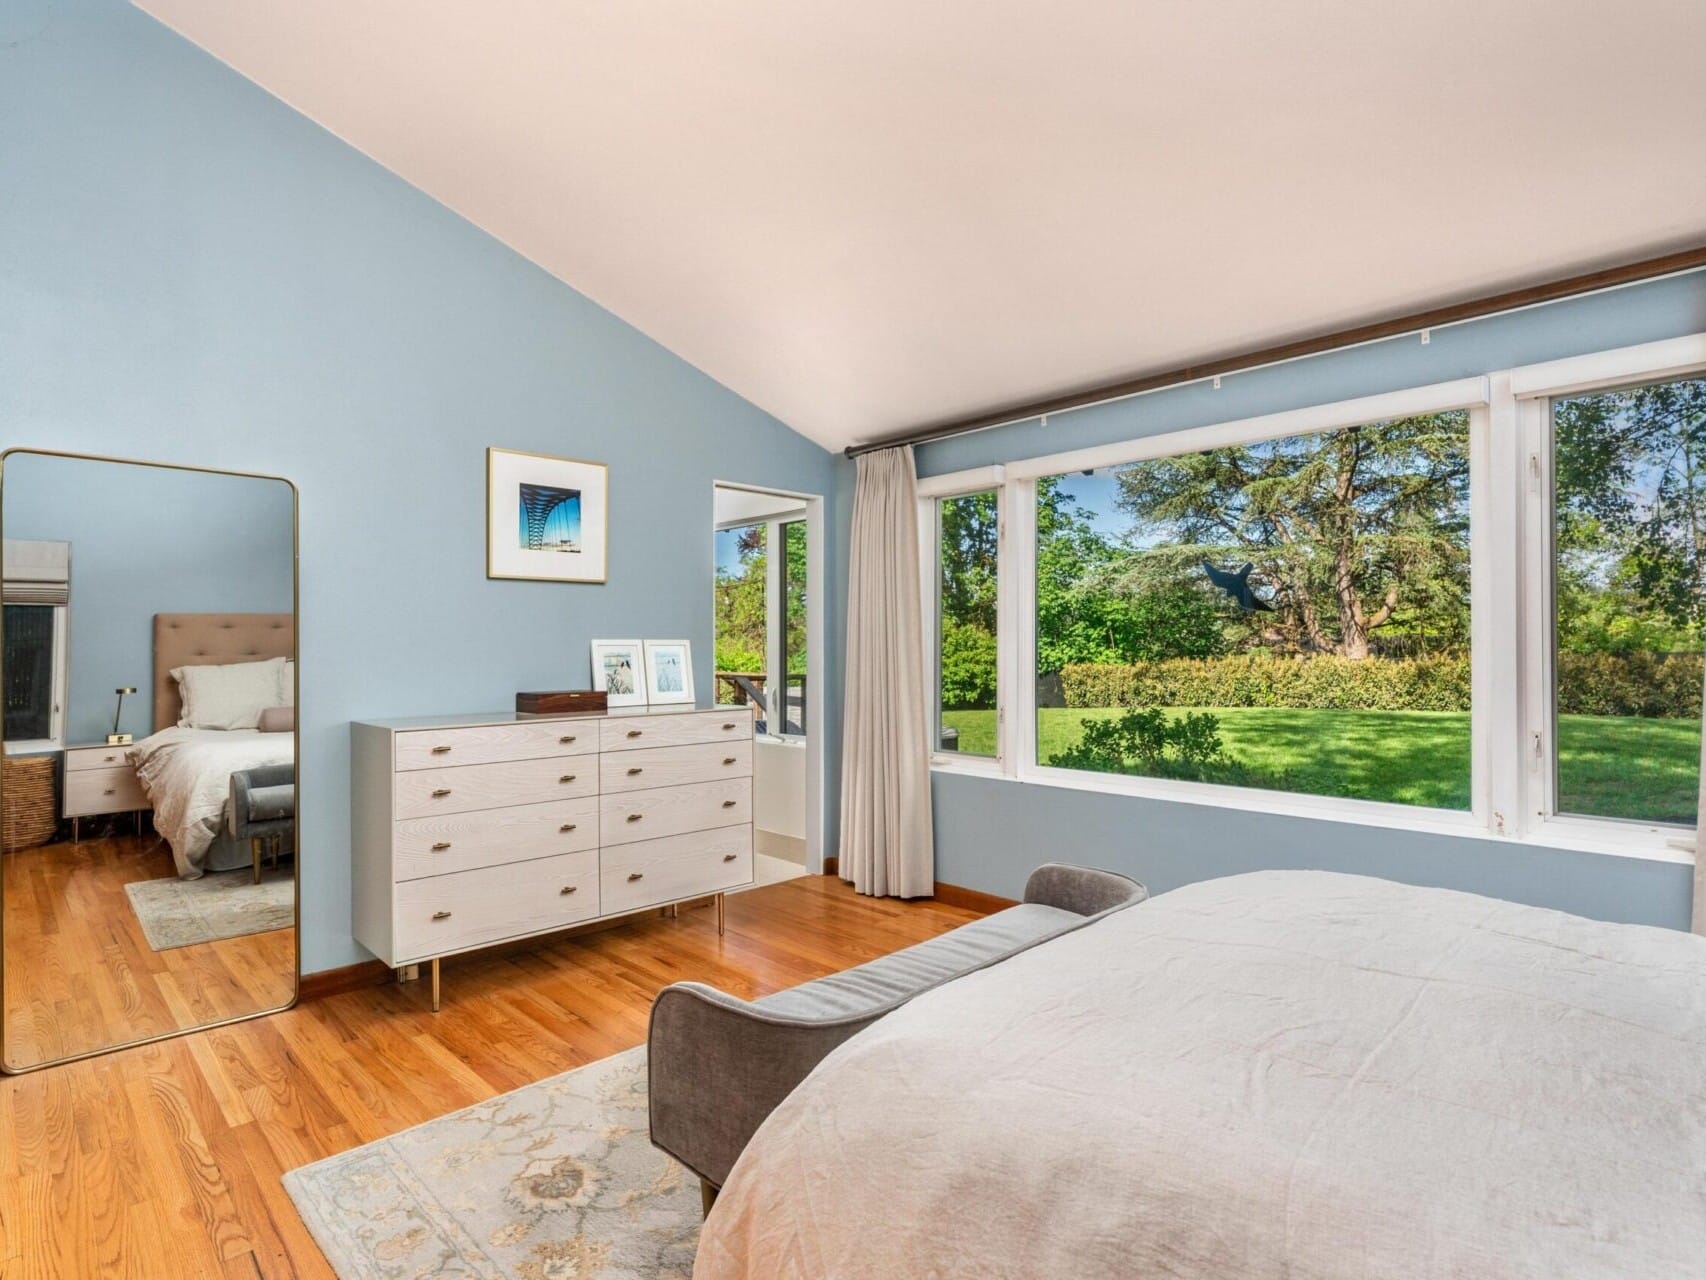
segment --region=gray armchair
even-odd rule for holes
[[[1031,874],[1022,903],[872,962],[753,1001],[742,1000],[701,983],[677,983],[663,989],[652,1006],[648,1042],[651,1141],[700,1175],[707,1210],[738,1156],[766,1117],[832,1049],[922,992],[998,962],[1148,898],[1145,886],[1124,876],[1094,869],[1048,864]]]
[[[295,853],[295,802],[294,763],[260,766],[231,774],[228,813],[229,825],[234,840],[249,842],[253,866],[253,881],[260,883],[263,851],[269,851],[275,868],[283,852]]]

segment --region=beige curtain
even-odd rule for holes
[[[913,450],[908,446],[862,454],[858,459],[850,550],[839,871],[860,893],[908,898],[934,894],[933,843],[919,574],[917,490]]]

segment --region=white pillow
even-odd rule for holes
[[[262,710],[279,705],[280,680],[285,659],[275,658],[259,662],[179,667],[170,671],[179,686],[182,703],[179,725],[183,727],[227,730],[256,728]]]

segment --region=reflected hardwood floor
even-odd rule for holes
[[[261,1019],[0,1082],[0,1280],[58,1277],[264,1278],[333,1276],[278,1181],[284,1171],[644,1042],[652,996],[667,982],[695,978],[750,998],[845,968],[939,934],[979,914],[937,903],[861,898],[834,877],[810,876],[728,897],[728,934],[719,938],[710,908],[684,910],[675,921],[646,915],[615,929],[445,962],[443,1013],[429,1013],[421,983],[373,987],[319,1000]]]
[[[279,930],[156,952],[150,948],[124,888],[128,883],[174,876],[171,851],[152,836],[125,835],[54,844],[0,855],[0,874],[4,875],[4,962],[6,1058],[13,1065],[38,1063],[116,1043],[124,1043],[287,1003],[294,988],[294,930]]]

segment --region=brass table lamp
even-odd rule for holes
[[[136,693],[136,687],[121,687],[116,690],[118,698],[113,725],[113,731],[108,735],[106,740],[108,745],[127,745],[133,742],[132,735],[118,732],[123,703],[125,696]]]

